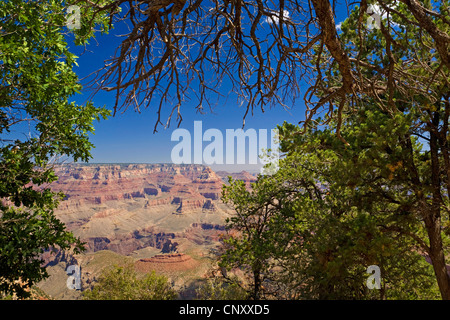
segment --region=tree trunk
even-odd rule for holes
[[[260,295],[261,281],[260,269],[258,270],[254,270],[253,275],[254,273],[254,280],[253,297],[251,297],[255,300],[259,300],[260,299]]]
[[[443,248],[441,233],[441,226],[440,207],[442,200],[440,189],[440,176],[438,145],[438,139],[437,132],[429,128],[430,136],[431,170],[432,174],[431,181],[433,198],[431,206],[427,201],[422,191],[424,187],[420,180],[418,171],[413,160],[414,159],[411,138],[405,136],[404,143],[404,147],[409,150],[410,156],[406,158],[405,165],[411,173],[411,180],[418,202],[421,203],[421,210],[430,245],[427,249],[434,271],[441,295],[442,299],[446,300],[450,300],[450,279],[447,273]],[[439,122],[439,115],[435,114],[433,120],[433,126],[437,129]]]
[[[433,113],[432,125],[429,129],[430,135],[431,172],[432,201],[431,206],[425,203],[424,220],[430,243],[430,250],[429,254],[434,270],[440,291],[443,300],[450,300],[450,279],[446,267],[441,234],[441,220],[440,209],[442,202],[440,179],[440,175],[438,135],[439,117],[439,111]]]
[[[441,232],[440,217],[433,212],[429,212],[431,213],[425,218],[425,224],[430,242],[430,250],[429,254],[441,295],[443,300],[450,300],[450,279],[447,272],[445,261],[442,244]]]

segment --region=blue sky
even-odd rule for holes
[[[161,125],[156,133],[152,133],[157,116],[155,108],[142,109],[140,114],[130,108],[123,114],[119,112],[113,117],[95,124],[95,134],[90,138],[95,147],[92,151],[93,159],[89,162],[94,163],[171,163],[171,150],[178,143],[171,140],[171,134],[177,128],[176,121],[172,121],[171,126],[165,130]],[[237,129],[242,127],[242,121],[245,111],[245,107],[238,107],[236,99],[229,99],[216,106],[212,113],[208,109],[205,114],[199,114],[195,109],[195,101],[184,104],[181,110],[183,117],[183,121],[180,127],[193,132],[194,121],[202,121],[204,131],[210,128],[217,128],[225,134],[225,129]],[[69,42],[72,51],[80,56],[77,61],[79,66],[75,70],[81,78],[103,66],[104,60],[111,57],[121,40],[113,34],[121,34],[114,29],[109,35],[98,35],[96,41],[92,41],[85,52],[83,47],[76,47]],[[259,108],[255,108],[253,117],[250,113],[246,118],[245,130],[250,128],[271,130],[285,121],[296,123],[304,119],[305,110],[302,99],[298,100],[289,111],[280,106],[266,109],[263,114]],[[115,97],[114,92],[99,92],[93,99],[94,104],[98,106],[104,105],[108,108],[113,108]],[[74,97],[78,104],[83,104],[89,98],[90,92],[85,89],[82,94]],[[344,20],[337,18],[337,22]]]

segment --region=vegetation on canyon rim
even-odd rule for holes
[[[162,108],[169,104],[180,122],[182,104],[191,91],[197,93],[199,110],[209,103],[223,81],[229,81],[240,102],[246,105],[245,118],[255,107],[276,104],[286,106],[299,95],[300,80],[310,83],[303,99],[307,110],[305,120],[299,127],[286,123],[279,127],[282,150],[285,154],[277,175],[260,177],[249,192],[236,180],[224,189],[224,200],[235,207],[237,213],[227,224],[238,232],[227,238],[220,259],[223,268],[238,267],[247,272],[246,289],[252,298],[280,297],[299,298],[450,298],[450,279],[447,273],[450,180],[449,129],[450,101],[449,68],[450,20],[449,1],[388,0],[363,0],[351,9],[338,34],[334,19],[335,3],[328,0],[312,0],[301,5],[296,1],[282,0],[276,8],[261,1],[191,1],[165,0],[153,5],[140,1],[125,5],[129,1],[25,1],[0,2],[0,82],[0,118],[1,146],[0,197],[4,199],[1,205],[0,236],[0,291],[26,296],[17,280],[30,285],[47,275],[40,265],[39,253],[51,247],[83,249],[81,245],[52,214],[61,197],[43,186],[57,178],[48,164],[53,156],[66,155],[78,160],[89,161],[91,145],[87,135],[94,130],[92,121],[107,118],[109,111],[89,104],[79,106],[69,102],[70,97],[82,89],[74,72],[75,56],[67,50],[64,10],[70,3],[81,7],[81,28],[75,31],[77,44],[86,43],[95,33],[96,26],[106,33],[117,20],[126,19],[133,25],[112,60],[94,75],[98,89],[117,92],[116,111],[120,96],[125,97],[124,106],[146,107],[151,101],[158,102],[158,127]],[[383,287],[378,292],[364,289],[364,267],[368,264],[379,264],[383,274]],[[34,136],[24,139],[9,139],[8,132],[27,121],[33,123]],[[375,5],[384,10],[378,28],[368,28],[367,5]],[[421,255],[428,255],[433,265],[427,265]],[[29,187],[30,181],[42,188]],[[205,73],[208,68],[216,72]]]
[[[123,267],[117,266],[113,266],[104,270],[99,279],[92,289],[87,290],[83,292],[83,298],[87,300],[167,300],[174,299],[177,294],[171,287],[166,277],[158,275],[152,272],[139,279],[133,265],[128,265]]]

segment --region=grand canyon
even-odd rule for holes
[[[85,252],[75,255],[64,252],[52,253],[47,251],[43,257],[50,277],[37,285],[52,297],[59,299],[77,299],[81,296],[80,292],[92,284],[103,268],[112,265],[134,264],[137,271],[142,272],[154,271],[167,275],[179,292],[188,296],[193,293],[188,288],[195,287],[194,283],[205,276],[214,261],[213,251],[217,246],[221,236],[225,231],[225,219],[234,211],[220,200],[222,188],[228,176],[245,181],[248,187],[257,178],[246,171],[232,174],[222,171],[214,172],[210,167],[198,165],[146,164],[68,164],[55,167],[58,180],[49,186],[53,191],[62,191],[65,195],[56,212],[57,217],[64,222],[68,229],[85,243]],[[67,266],[76,264],[81,268],[81,290],[71,290],[66,284],[68,276],[66,272]]]

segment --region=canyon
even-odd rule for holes
[[[71,232],[85,243],[85,253],[69,257],[63,254],[45,254],[44,259],[51,277],[39,285],[57,298],[76,298],[80,295],[68,291],[63,280],[67,278],[64,271],[69,264],[80,264],[84,272],[83,276],[85,287],[94,281],[103,267],[114,262],[103,257],[109,256],[111,260],[132,262],[138,271],[145,272],[152,270],[167,274],[180,286],[186,285],[186,280],[178,277],[189,270],[191,277],[201,277],[211,263],[211,252],[219,243],[220,237],[225,233],[225,219],[233,213],[232,209],[220,200],[223,184],[227,182],[229,174],[236,179],[243,180],[249,188],[256,177],[246,172],[235,173],[215,172],[208,166],[196,165],[151,164],[67,164],[54,167],[58,180],[49,186],[54,191],[60,191],[66,194],[55,213]],[[97,259],[103,262],[99,264],[91,262]],[[93,268],[94,264],[102,267]]]

